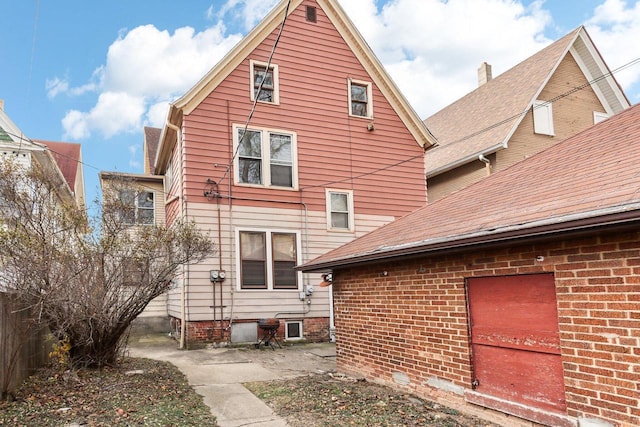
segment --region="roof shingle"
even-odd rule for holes
[[[376,259],[402,249],[413,248],[424,250],[443,242],[455,242],[473,236],[480,236],[486,242],[505,230],[530,230],[542,224],[554,224],[560,228],[578,218],[591,218],[597,221],[609,214],[619,212],[640,212],[640,103],[509,168],[435,202],[310,262],[302,268],[306,271],[354,262],[360,259]]]

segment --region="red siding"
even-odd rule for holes
[[[280,105],[258,104],[250,126],[288,130],[297,132],[298,173],[300,191],[252,188],[236,186],[231,192],[238,198],[265,199],[307,203],[310,210],[325,211],[325,187],[354,190],[355,213],[401,216],[425,204],[426,199],[422,150],[377,88],[373,85],[374,131],[367,130],[370,119],[349,117],[348,111],[347,78],[372,82],[363,67],[319,7],[317,24],[305,21],[305,5],[316,2],[306,1],[290,15],[272,62],[279,67]],[[223,177],[232,152],[232,125],[246,123],[252,103],[250,99],[250,59],[266,63],[277,33],[277,29],[259,46],[189,115],[184,118],[186,149],[186,184],[188,201],[203,202],[203,191],[207,178],[218,182]],[[228,193],[228,175],[219,188],[224,195]],[[237,200],[236,204],[250,203]],[[264,203],[254,202],[250,205],[260,205]]]

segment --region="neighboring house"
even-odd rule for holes
[[[158,146],[161,129],[145,127],[144,132],[143,150],[144,156],[144,174],[112,172],[100,172],[99,176],[103,198],[110,192],[116,192],[120,194],[112,194],[131,207],[127,214],[122,217],[125,225],[129,225],[135,233],[136,228],[154,224],[162,226],[166,226],[165,215],[165,198],[163,177],[153,174],[153,161]],[[139,331],[150,332],[166,332],[170,330],[169,320],[167,312],[167,295],[165,294],[153,299],[132,325]],[[135,282],[130,285],[135,287]]]
[[[400,387],[486,417],[491,414],[477,405],[552,426],[584,426],[640,426],[640,316],[640,105],[636,105],[530,158],[444,198],[302,266],[302,272],[332,272],[339,370]],[[506,425],[521,425],[514,417],[500,421]]]
[[[490,174],[504,169],[628,107],[629,102],[585,30],[582,26],[494,79],[491,79],[491,67],[484,62],[479,69],[479,87],[472,92],[425,120],[426,124],[438,139],[438,147],[427,152],[425,156],[427,175],[428,199],[430,203],[486,177]]]
[[[281,1],[260,24],[187,93],[171,105],[155,163],[155,173],[165,177],[168,224],[178,220],[194,221],[216,241],[218,253],[206,262],[188,267],[169,295],[169,314],[183,342],[193,340],[247,342],[259,339],[259,319],[279,319],[281,339],[329,340],[332,315],[330,288],[319,287],[317,277],[294,272],[294,267],[414,210],[426,203],[423,152],[436,141],[408,104],[336,0]]]
[[[81,145],[77,143],[58,142],[38,140],[34,140],[35,143],[41,144],[47,147],[51,153],[74,196],[77,206],[85,211],[86,205],[83,170],[83,164],[81,152]]]
[[[4,110],[4,102],[0,99],[0,159],[9,157],[25,167],[31,167],[35,162],[44,168],[51,169],[59,180],[56,196],[62,201],[66,202],[73,201],[82,209],[84,209],[84,188],[82,166],[80,154],[80,146],[76,144],[58,142],[54,143],[31,140],[15,125]],[[59,148],[60,153],[52,151]],[[72,158],[66,159],[67,154]]]

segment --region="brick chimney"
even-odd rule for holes
[[[3,111],[4,109],[4,100],[2,99],[0,99],[0,111]]]
[[[492,79],[492,69],[491,65],[486,62],[483,62],[478,69],[478,85],[479,87],[483,85]]]

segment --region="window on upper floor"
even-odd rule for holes
[[[128,225],[149,225],[154,224],[155,219],[154,204],[154,193],[147,191],[137,191],[127,190],[119,193],[119,199],[123,209],[119,218],[122,223]]]
[[[360,117],[373,118],[372,91],[371,83],[353,80],[349,79],[348,81],[349,103],[350,115]]]
[[[174,181],[173,160],[174,159],[170,159],[167,165],[164,178],[164,189],[166,194],[169,194]]]
[[[297,249],[299,237],[297,233],[290,232],[262,231],[243,230],[238,232],[239,242],[239,264],[240,289],[251,290],[285,290],[298,289],[298,274],[294,269],[295,265],[299,262]]]
[[[252,60],[250,63],[251,87],[251,100],[255,101],[257,96],[258,102],[261,102],[275,104],[279,104],[279,80],[278,65],[271,64],[268,68],[266,63],[257,62]]]
[[[235,177],[236,183],[240,184],[282,188],[297,188],[296,151],[296,134],[291,132],[265,129],[249,129],[245,132],[244,127],[234,126],[234,142],[237,152],[235,163]]]
[[[555,135],[554,130],[553,116],[552,103],[547,101],[535,100],[533,106],[534,133],[539,134],[553,136]]]
[[[329,230],[342,231],[353,231],[354,227],[353,191],[347,190],[340,190],[326,189],[326,203],[327,227]]]

